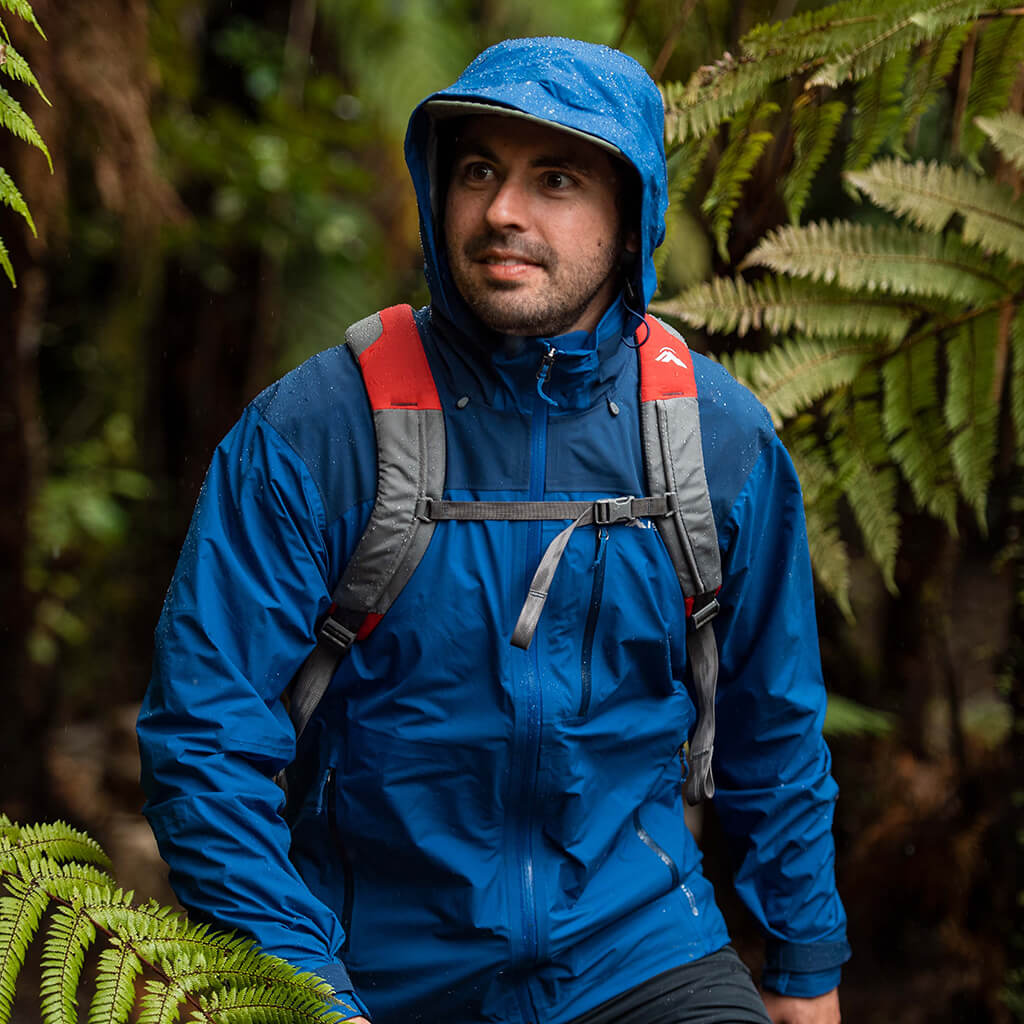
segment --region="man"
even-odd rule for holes
[[[763,1003],[735,954],[683,819],[679,751],[695,724],[682,592],[666,548],[650,522],[578,528],[567,544],[529,649],[509,644],[534,569],[564,522],[439,522],[417,568],[375,630],[342,660],[299,743],[280,698],[311,649],[334,586],[366,528],[377,487],[373,416],[355,358],[342,346],[319,355],[260,395],[216,451],[158,628],[156,668],[139,723],[149,815],[181,901],[195,913],[252,934],[264,948],[328,979],[353,1017],[384,1024],[412,1021],[761,1022],[837,1023],[839,966],[847,957],[844,913],[834,887],[831,818],[836,791],[821,733],[824,702],[799,483],[763,409],[718,366],[694,356],[705,467],[724,571],[715,630],[720,654],[715,805],[736,857],[736,885],[768,936]],[[663,238],[666,186],[662,104],[656,88],[637,63],[615,51],[566,39],[509,40],[479,56],[454,85],[420,104],[410,122],[406,153],[418,198],[431,305],[414,320],[444,412],[446,499],[521,502],[645,495],[636,347],[651,333],[640,319],[657,283],[651,255]],[[274,774],[293,761],[287,826]]]

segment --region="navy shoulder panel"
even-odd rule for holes
[[[376,449],[372,413],[359,370],[349,350],[343,344],[317,354],[270,386],[254,399],[253,405],[303,461],[321,491],[327,522],[332,522],[357,504],[373,501],[376,491]]]
[[[741,491],[764,450],[775,441],[776,433],[768,412],[752,393],[732,377],[720,364],[691,350],[694,366],[700,405],[701,429],[706,471],[715,520],[720,533]]]

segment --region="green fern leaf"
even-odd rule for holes
[[[13,287],[16,287],[16,279],[11,261],[7,250],[3,242],[2,238],[0,238],[0,266],[4,271]]]
[[[149,980],[145,984],[137,1024],[174,1024],[180,1017],[182,1004],[186,997],[185,991],[179,987],[161,982]]]
[[[945,522],[952,532],[956,532],[956,489],[948,442],[948,433],[940,412],[938,392],[938,345],[934,335],[928,335],[915,344],[894,354],[883,366],[884,393],[882,414],[885,433],[889,441],[891,455],[907,481],[918,506]]]
[[[59,821],[51,823],[11,827],[5,831],[5,837],[14,844],[8,850],[0,849],[0,869],[9,869],[9,864],[26,863],[43,858],[58,863],[73,861],[86,864],[110,866],[110,861],[98,843],[85,833]]]
[[[77,993],[86,951],[96,938],[96,930],[88,916],[81,907],[59,907],[53,914],[44,945],[40,990],[42,1019],[45,1024],[77,1024]]]
[[[1024,453],[1024,307],[1020,307],[1017,311],[1011,323],[1011,349],[1010,408],[1017,438],[1018,460]]]
[[[8,206],[21,215],[27,222],[33,234],[37,235],[36,228],[29,209],[21,194],[10,177],[2,167],[0,167],[0,202]]]
[[[824,728],[825,734],[829,736],[883,736],[891,733],[897,721],[896,715],[876,710],[836,694],[829,693]]]
[[[135,1002],[135,980],[142,970],[142,963],[131,947],[115,937],[110,940],[110,946],[100,954],[96,983],[96,989],[89,1013],[88,1024],[126,1024]]]
[[[893,20],[892,7],[900,7],[898,3],[883,8],[873,0],[842,0],[818,10],[809,11],[778,21],[759,25],[745,35],[740,42],[741,49],[755,59],[762,59],[778,51],[791,53],[805,60],[837,55],[850,49]]]
[[[826,395],[850,385],[865,364],[877,354],[877,347],[867,342],[843,338],[826,340],[798,338],[775,346],[763,353],[735,353],[729,357],[723,356],[722,362],[731,373],[749,386],[778,422],[794,415]]]
[[[222,988],[209,993],[200,999],[203,1010],[219,1022],[230,1024],[236,1021],[240,1024],[282,1024],[291,1020],[297,1024],[305,1024],[311,1017],[333,1022],[340,1022],[346,1018],[338,1011],[329,1009],[325,1002],[315,994],[283,991],[275,988],[251,987],[247,988]]]
[[[20,105],[4,88],[0,87],[0,124],[19,138],[42,151],[46,157],[51,173],[53,169],[52,159],[44,142],[37,130],[32,120],[24,111]]]
[[[722,259],[728,262],[727,238],[733,216],[742,194],[743,185],[752,175],[755,166],[773,136],[771,132],[760,128],[761,121],[780,111],[777,104],[767,101],[750,106],[731,126],[729,141],[718,164],[715,175],[701,206],[702,211],[710,216],[712,232]]]
[[[4,880],[9,895],[0,898],[0,1020],[9,1020],[14,998],[16,981],[24,962],[26,950],[38,927],[43,914],[51,899],[36,879],[26,880],[8,874]]]
[[[700,138],[691,137],[677,147],[668,158],[669,190],[669,207],[681,205],[692,186],[706,158],[714,135],[708,134]]]
[[[12,79],[26,84],[32,87],[48,105],[52,106],[36,77],[27,62],[11,45],[7,44],[5,52],[5,58],[0,64],[0,72]]]
[[[824,85],[835,88],[845,80],[858,81],[878,68],[884,63],[924,42],[941,36],[950,28],[974,21],[983,11],[1010,5],[1006,3],[987,3],[983,0],[939,0],[932,3],[895,4],[889,7],[889,18],[882,20],[865,33],[866,37],[856,43],[810,78],[808,86]]]
[[[845,169],[857,170],[867,166],[882,147],[900,140],[904,120],[903,109],[905,92],[904,87],[909,61],[909,51],[894,54],[878,72],[867,77],[857,86],[854,106],[855,114],[851,128],[852,139],[847,149],[844,165]]]
[[[1005,253],[1016,261],[1024,261],[1024,201],[1015,198],[1008,187],[965,171],[934,162],[909,164],[895,159],[878,161],[865,171],[846,172],[846,177],[877,204],[909,219],[920,227],[932,231],[941,231],[955,213],[964,216],[963,238],[986,249]]]
[[[835,287],[770,277],[751,284],[742,279],[716,278],[693,286],[674,300],[652,303],[651,310],[679,318],[691,326],[715,333],[735,333],[743,337],[748,331],[766,328],[778,335],[795,329],[812,336],[836,338],[854,336],[885,339],[892,342],[900,340],[910,326],[912,314],[887,298],[854,296]]]
[[[846,105],[839,101],[817,103],[814,94],[805,93],[794,102],[792,116],[794,135],[794,163],[783,182],[782,191],[789,218],[794,224],[799,222],[802,211],[806,203],[817,172],[827,156],[846,110]]]
[[[704,136],[744,110],[761,101],[772,84],[785,78],[799,68],[801,62],[785,54],[754,61],[748,59],[723,61],[721,68],[698,70],[687,83],[666,83],[662,88],[666,120],[666,143],[670,144]]]
[[[35,28],[43,38],[46,38],[44,33],[36,18],[35,14],[30,4],[27,0],[0,0],[0,8],[4,8],[25,20]]]
[[[950,29],[937,39],[923,45],[910,68],[904,93],[903,120],[899,135],[902,140],[916,132],[921,118],[935,103],[945,87],[946,79],[953,69],[970,32],[971,25],[962,25]],[[906,155],[899,149],[900,156]]]
[[[980,171],[978,155],[987,139],[977,119],[995,117],[1009,105],[1012,91],[1024,59],[1024,28],[1019,17],[1008,17],[982,24],[974,62],[973,71],[963,122],[960,152]]]
[[[943,296],[958,304],[985,304],[999,299],[1010,284],[1008,268],[993,264],[992,258],[954,237],[928,233],[897,225],[871,226],[841,221],[813,223],[802,227],[786,226],[768,232],[740,266],[765,266],[777,272],[829,283],[836,282],[844,289],[916,296]],[[849,299],[851,306],[860,303],[860,297]]]
[[[895,592],[895,561],[900,539],[900,519],[897,508],[898,476],[896,469],[888,463],[878,399],[877,373],[871,371],[854,383],[854,399],[843,414],[834,414],[830,421],[835,429],[830,448],[837,470],[838,483],[846,496],[868,552],[879,569],[888,590]]]
[[[953,434],[951,449],[952,459],[963,496],[975,511],[980,527],[985,530],[985,502],[992,477],[997,446],[998,398],[994,393],[995,377],[995,362],[999,329],[999,314],[990,314],[961,326],[948,344],[949,371],[947,375],[947,391],[944,411],[947,424]]]
[[[993,117],[978,117],[976,122],[981,131],[990,139],[995,147],[1019,170],[1024,171],[1024,116],[1010,111],[1006,111]]]

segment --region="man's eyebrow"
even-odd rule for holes
[[[581,161],[573,152],[553,152],[546,154],[541,154],[530,160],[531,167],[553,167],[572,171],[585,176],[593,176],[597,173],[589,162]],[[500,163],[500,158],[494,150],[484,142],[471,136],[459,139],[456,145],[456,158],[480,157],[495,163]]]

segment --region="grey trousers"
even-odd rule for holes
[[[571,1024],[772,1024],[747,968],[730,945],[717,952],[686,965],[665,972],[604,1003],[573,1020]]]

